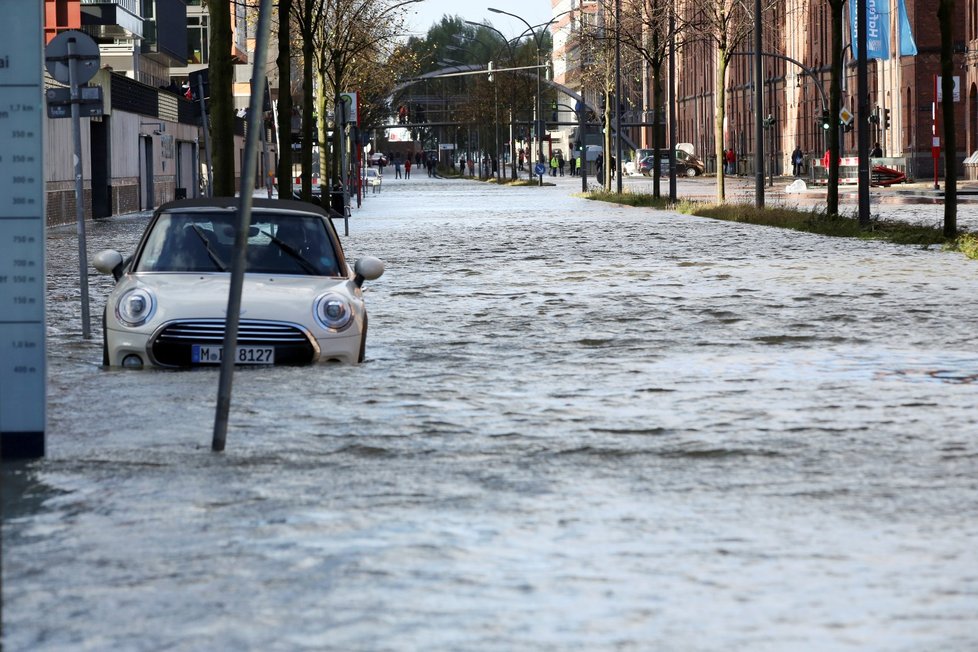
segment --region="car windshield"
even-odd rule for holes
[[[207,212],[190,211],[160,214],[147,238],[134,271],[140,272],[228,272],[232,261],[237,218],[234,212]],[[261,212],[253,215],[247,243],[247,272],[258,273],[339,276],[337,257],[324,223],[319,216]]]

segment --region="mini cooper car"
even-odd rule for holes
[[[238,228],[238,199],[232,198],[178,200],[157,208],[132,256],[126,259],[114,249],[100,252],[92,262],[101,273],[112,273],[117,282],[108,298],[103,318],[103,365],[139,368],[144,366],[185,367],[217,365],[221,362],[235,238]],[[361,362],[364,358],[368,319],[361,291],[362,281],[381,277],[385,264],[373,256],[359,259],[352,269],[347,263],[338,235],[324,210],[309,203],[255,198],[248,232],[244,281],[235,360],[238,364],[297,365],[320,361]]]

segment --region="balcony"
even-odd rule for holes
[[[143,23],[138,0],[81,0],[81,13],[82,25],[85,31],[100,39],[141,39],[143,35]]]

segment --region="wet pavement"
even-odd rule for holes
[[[5,649],[14,650],[784,650],[968,650],[978,648],[978,444],[976,440],[978,262],[936,249],[847,240],[586,201],[572,195],[571,181],[541,189],[419,178],[389,180],[356,211],[345,243],[349,256],[375,255],[387,260],[387,273],[365,287],[371,321],[365,364],[243,369],[236,373],[227,452],[209,452],[217,387],[217,370],[133,372],[101,369],[98,319],[91,342],[80,338],[73,228],[51,229],[48,240],[49,392],[48,458],[3,468],[3,612]],[[108,245],[130,251],[146,218],[132,215],[91,225],[89,255]],[[93,315],[99,315],[112,279],[92,277]]]

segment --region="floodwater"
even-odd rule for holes
[[[978,309],[978,263],[941,250],[838,239],[584,201],[563,188],[511,188],[417,177],[408,181],[390,180],[356,212],[345,245],[351,257],[370,254],[387,260],[386,275],[366,286],[371,323],[364,365],[241,369],[236,373],[226,453],[210,452],[218,371],[108,371],[100,368],[100,314],[111,279],[92,277],[93,339],[81,340],[73,228],[49,232],[49,455],[41,461],[3,465],[3,632],[5,650],[336,650],[340,651],[517,650],[973,650],[978,648]],[[90,253],[110,245],[130,252],[146,218],[116,218],[89,227]]]

